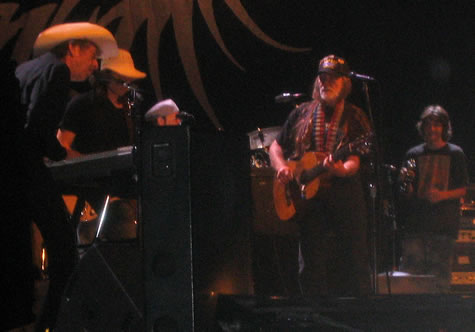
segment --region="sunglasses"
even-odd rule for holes
[[[122,85],[128,87],[130,83],[122,79],[120,79],[115,77],[111,77],[112,81],[113,81],[119,85]]]

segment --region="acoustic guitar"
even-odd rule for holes
[[[294,175],[294,179],[285,185],[275,177],[273,184],[273,192],[274,206],[278,217],[282,220],[288,220],[294,216],[296,212],[302,209],[305,201],[315,197],[321,188],[330,186],[330,181],[331,176],[323,165],[323,161],[329,153],[317,152],[306,152],[300,160],[289,160],[288,165],[291,169]],[[371,144],[372,133],[368,133],[359,137],[355,140],[339,148],[332,156],[335,161],[343,160],[348,156],[353,154],[364,155],[371,151]]]

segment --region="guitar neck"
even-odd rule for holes
[[[308,183],[322,174],[326,172],[326,168],[323,165],[323,160],[314,167],[310,169],[306,170],[301,174],[300,181],[303,185]],[[350,153],[352,149],[351,144],[348,144],[334,153],[332,158],[336,161],[342,160],[343,159]]]
[[[352,144],[350,143],[334,153],[333,156],[333,158],[336,162],[345,158],[351,153],[352,149]]]

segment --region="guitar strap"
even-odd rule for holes
[[[318,104],[314,111],[313,118],[314,126],[312,131],[314,144],[316,152],[326,152],[333,151],[336,139],[336,136],[341,117],[344,109],[344,105],[340,105],[336,108],[334,110],[330,121],[327,126],[326,120],[325,111],[321,104]]]

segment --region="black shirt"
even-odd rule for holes
[[[60,125],[60,129],[73,131],[76,135],[71,147],[81,153],[92,153],[115,149],[130,144],[129,131],[127,123],[127,112],[123,109],[119,109],[114,106],[107,97],[95,95],[93,91],[74,97],[69,103],[65,115]]]
[[[458,146],[454,144],[449,143],[438,150],[429,150],[426,144],[420,144],[410,149],[406,154],[406,160],[413,159],[416,161],[416,176],[414,180],[414,188],[415,194],[425,192],[433,188],[443,191],[466,187],[468,184],[468,175],[466,158],[462,149]],[[446,200],[433,204],[426,200],[415,198],[408,202],[407,211],[402,212],[409,215],[405,223],[405,228],[407,232],[429,232],[448,235],[453,237],[457,237],[460,204],[459,199],[451,200]]]
[[[298,138],[296,128],[300,122],[305,122],[305,117],[307,112],[313,112],[313,107],[316,106],[312,103],[305,103],[292,111],[283,126],[282,130],[276,138],[277,143],[282,147],[284,154],[284,158],[288,159],[289,158],[294,159],[293,157],[299,154],[297,141],[300,139],[304,142],[308,141],[304,152],[311,150],[312,145],[310,141],[311,130],[307,130],[307,138],[302,138]],[[343,112],[338,126],[336,142],[344,141],[345,144],[351,142],[365,134],[369,133],[370,129],[369,120],[362,110],[349,103],[345,103]],[[308,125],[314,126],[312,122],[308,120]]]

